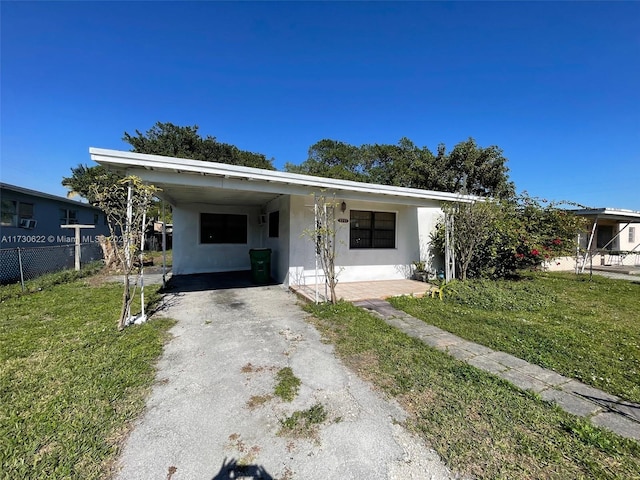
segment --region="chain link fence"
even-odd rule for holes
[[[75,267],[75,244],[35,247],[20,247],[4,249],[0,249],[0,284],[4,285],[34,279],[46,273],[51,273]],[[81,266],[90,262],[103,259],[102,250],[99,243],[80,243],[81,253]]]

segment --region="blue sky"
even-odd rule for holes
[[[497,145],[503,149],[517,189],[544,198],[575,201],[592,207],[640,208],[640,2],[470,2],[346,3],[88,2],[1,2],[1,181],[64,196],[60,181],[77,163],[90,163],[89,146],[126,150],[130,147],[121,140],[124,132],[145,131],[158,121],[200,126],[200,133],[274,159],[278,170],[287,162],[304,162],[309,146],[326,137],[357,145],[368,143],[396,143],[403,135],[435,152],[440,142],[449,148],[471,136],[482,146]]]

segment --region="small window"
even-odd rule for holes
[[[77,210],[62,208],[60,211],[60,221],[62,225],[69,224],[78,224],[78,212]]]
[[[0,225],[5,226],[17,226],[17,202],[10,200],[2,200],[1,202]]]
[[[220,214],[200,213],[200,241],[204,244],[247,244],[247,216],[235,214]]]
[[[635,227],[629,227],[628,240],[630,243],[634,243],[635,241]]]
[[[268,237],[275,238],[279,237],[279,211],[269,213],[268,228]]]
[[[30,203],[27,203],[19,202],[18,208],[19,216],[20,219],[32,219],[33,215],[34,205]]]
[[[389,212],[378,212],[350,210],[350,248],[354,249],[365,248],[369,248],[390,249],[395,248],[396,228],[396,214]]]

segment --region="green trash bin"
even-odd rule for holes
[[[251,264],[251,273],[252,281],[257,284],[266,284],[270,282],[271,277],[270,273],[271,269],[271,249],[267,248],[261,248],[257,249],[251,249],[249,252]]]

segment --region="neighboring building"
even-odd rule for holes
[[[589,221],[588,228],[580,236],[579,243],[580,251],[576,252],[576,256],[558,259],[550,265],[550,270],[573,270],[593,267],[640,267],[640,211],[608,208],[594,208],[571,211],[575,214],[584,217]]]
[[[98,235],[109,235],[105,214],[99,209],[84,203],[53,195],[3,183],[0,183],[0,201],[1,205],[0,216],[0,248],[31,247],[71,244],[75,242],[75,234],[73,229],[62,229],[60,225],[71,224],[95,225],[95,229],[87,229],[81,232],[81,243],[92,243]]]
[[[268,248],[272,249],[271,274],[274,279],[286,285],[311,285],[317,278],[315,246],[307,233],[314,230],[314,194],[323,194],[335,199],[338,206],[337,252],[336,261],[339,282],[409,278],[413,261],[431,259],[430,235],[442,215],[441,204],[445,202],[473,202],[477,197],[449,193],[371,184],[274,171],[210,162],[91,148],[91,158],[98,163],[122,175],[134,175],[160,188],[158,196],[173,206],[173,275],[184,274],[250,270],[249,249]]]

